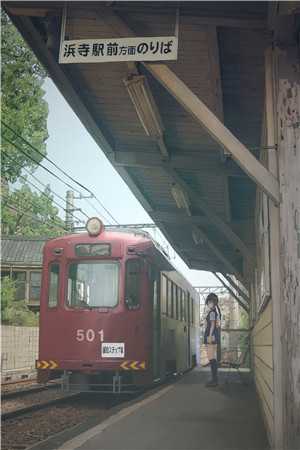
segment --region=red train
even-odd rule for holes
[[[127,392],[163,379],[170,373],[186,371],[196,364],[199,338],[199,300],[197,292],[173,267],[170,262],[150,236],[143,232],[126,232],[106,231],[98,218],[91,218],[87,224],[87,233],[73,234],[51,240],[45,245],[41,296],[39,358],[37,362],[38,378],[42,382],[61,373],[64,389],[97,390],[103,392]]]

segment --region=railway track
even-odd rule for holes
[[[40,385],[29,386],[28,388],[24,389],[18,389],[5,391],[1,392],[1,401],[3,401],[7,399],[10,399],[24,396],[28,395],[32,393],[36,393],[45,391],[57,388],[59,387],[59,383],[53,383],[42,386]]]
[[[36,411],[47,408],[47,407],[51,406],[70,401],[79,396],[80,396],[80,393],[72,393],[59,398],[53,399],[48,400],[43,402],[31,404],[31,405],[18,408],[10,410],[6,412],[1,413],[1,421],[5,421],[9,419],[16,418],[25,414],[32,413],[30,412]],[[40,392],[43,390],[37,390],[34,392]],[[31,392],[26,392],[27,396]],[[17,398],[16,394],[13,398]],[[23,391],[22,396],[25,394]]]
[[[39,443],[64,431],[73,429],[77,430],[77,426],[89,428],[97,424],[106,419],[129,402],[134,401],[144,395],[148,395],[148,389],[132,395],[117,396],[115,395],[102,395],[96,392],[87,394],[79,393],[72,394],[58,400],[50,399],[42,404],[36,405],[29,405],[23,408],[18,408],[18,411],[4,412],[4,418],[2,426],[2,450],[21,450]],[[166,384],[162,384],[149,389],[149,393],[161,388]],[[168,380],[168,383],[175,382],[177,377],[172,378]]]

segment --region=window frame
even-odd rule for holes
[[[47,308],[52,311],[53,310],[57,309],[59,306],[59,297],[61,278],[60,276],[61,272],[61,266],[60,262],[56,261],[53,261],[49,263],[48,270],[48,279],[47,298]],[[49,300],[50,296],[51,276],[52,272],[51,271],[51,267],[55,265],[58,266],[58,279],[57,284],[56,297],[57,299],[56,304],[51,306]]]
[[[178,287],[176,283],[173,283],[172,289],[173,295],[173,305],[174,303],[173,310],[174,312],[173,316],[175,320],[178,320]],[[174,294],[175,292],[175,296]]]
[[[161,306],[161,314],[163,315],[167,315],[167,306],[168,288],[168,279],[166,275],[162,274],[161,289],[160,288],[161,296],[161,302],[160,300]]]
[[[167,300],[167,307],[168,317],[172,318],[173,316],[173,282],[169,279],[168,280]]]
[[[112,259],[107,260],[103,259],[94,259],[90,258],[92,259],[87,259],[83,260],[79,259],[70,260],[66,267],[65,284],[64,307],[69,310],[76,311],[91,310],[89,311],[100,309],[113,309],[117,307],[120,303],[120,262]],[[117,301],[116,305],[112,306],[96,306],[92,307],[80,308],[69,305],[68,300],[68,288],[69,272],[71,264],[104,264],[107,263],[113,263],[118,266],[118,278],[117,293]]]
[[[143,272],[143,266],[144,268],[143,261],[139,258],[130,258],[125,261],[125,268],[124,287],[124,303],[128,311],[135,311],[140,309],[142,305],[141,300],[141,277],[140,275],[139,287],[139,302],[136,307],[129,307],[128,302],[126,302],[127,284],[127,267],[129,262],[135,261],[139,262],[140,268],[140,274],[141,276]]]
[[[186,292],[183,288],[182,290],[182,314],[182,320],[183,322],[187,322],[187,297]]]
[[[24,283],[24,298],[20,299],[17,299],[15,294],[15,301],[20,301],[24,300],[27,304],[28,300],[28,269],[24,268],[12,268],[11,273],[11,280],[15,283],[16,289],[16,293],[17,295],[18,286],[18,282],[15,278],[14,280],[14,274],[19,273],[23,273],[25,274],[25,278],[24,281],[21,282]]]
[[[40,303],[41,293],[42,272],[41,270],[40,270],[30,270],[29,272],[28,289],[28,302],[30,303],[31,301],[38,302]],[[40,279],[39,288],[40,290],[38,299],[33,298],[31,295],[31,290],[32,286],[31,281],[31,275],[36,273],[40,275]]]

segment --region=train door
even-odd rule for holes
[[[159,281],[160,273],[156,271],[152,281],[153,293],[153,306],[152,310],[153,320],[153,326],[152,359],[153,374],[153,378],[156,379],[160,378],[160,341],[161,337],[160,310],[160,279]]]

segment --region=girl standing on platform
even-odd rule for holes
[[[221,314],[220,310],[218,306],[218,298],[216,294],[210,293],[206,299],[206,304],[208,308],[208,313],[206,317],[206,327],[204,335],[204,343],[206,347],[207,354],[211,369],[212,379],[205,385],[208,387],[214,387],[218,386],[218,371],[217,350],[217,346],[220,345],[220,330]]]

